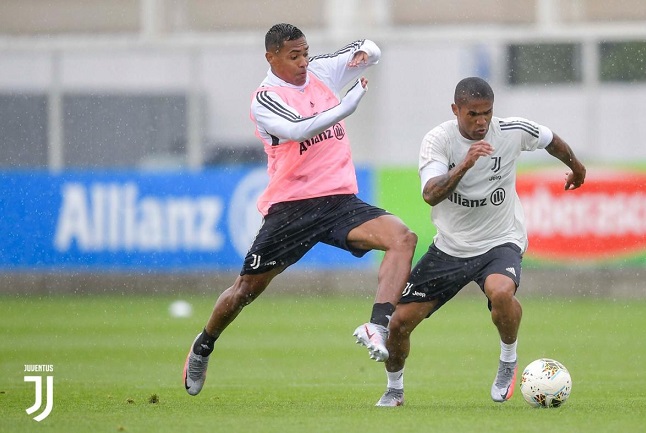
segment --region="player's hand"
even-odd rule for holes
[[[565,190],[573,190],[578,188],[583,185],[585,179],[586,171],[585,167],[581,167],[581,168],[577,170],[573,170],[573,172],[566,173]]]
[[[358,66],[367,64],[368,59],[368,55],[366,52],[362,51],[357,51],[349,62],[347,67],[358,67]]]
[[[493,146],[484,140],[481,140],[471,145],[463,162],[466,168],[470,168],[474,166],[477,161],[480,157],[487,156],[492,154],[494,150]]]
[[[360,81],[361,85],[364,89],[367,89],[368,80],[364,77],[361,77]]]

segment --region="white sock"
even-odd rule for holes
[[[386,371],[387,375],[387,387],[395,389],[404,389],[404,379],[403,372],[404,374],[404,369],[401,370],[396,372],[390,372]]]
[[[501,339],[500,343],[501,349],[500,360],[506,362],[511,362],[516,361],[517,357],[516,349],[517,347],[517,340],[511,344],[506,344]]]

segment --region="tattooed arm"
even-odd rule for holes
[[[493,147],[488,143],[484,141],[480,141],[472,144],[464,160],[444,174],[430,178],[425,184],[423,190],[423,200],[433,207],[448,197],[455,189],[462,178],[471,167],[472,169],[479,157],[490,155],[493,151]]]

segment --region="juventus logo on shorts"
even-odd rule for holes
[[[252,261],[250,265],[251,268],[254,269],[258,269],[260,265],[260,262],[261,256],[256,254],[252,254]]]
[[[405,287],[402,293],[402,296],[408,296],[410,293],[413,286],[413,284],[409,282],[407,282]]]

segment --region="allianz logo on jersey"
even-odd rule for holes
[[[340,123],[338,123],[326,130],[309,139],[300,142],[300,149],[299,151],[301,155],[306,151],[313,145],[329,139],[335,138],[340,141],[345,135],[345,131],[343,127]]]
[[[490,203],[495,206],[498,206],[504,202],[506,195],[506,191],[502,188],[498,188],[487,198],[477,198],[475,199],[466,197],[459,193],[455,192],[448,196],[448,200],[455,204],[465,207],[474,208],[487,206],[489,202]]]

